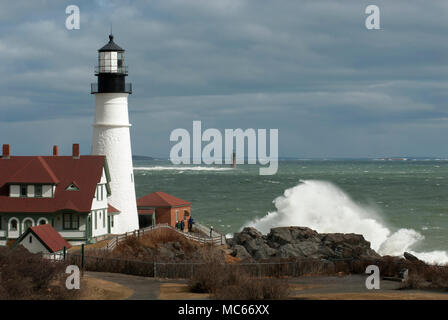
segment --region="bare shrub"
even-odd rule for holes
[[[425,265],[422,271],[422,266],[419,268],[414,268],[409,271],[409,275],[407,280],[403,284],[402,288],[407,289],[440,289],[448,291],[448,266],[430,265]]]
[[[223,263],[223,257],[215,250],[206,247],[201,251],[202,264],[197,267],[189,282],[189,287],[191,292],[202,293],[212,293],[219,287],[224,285],[235,278],[231,268],[227,265]]]
[[[84,270],[100,272],[104,272],[119,273],[143,276],[152,277],[154,276],[154,266],[153,262],[136,260],[137,259],[129,259],[115,258],[113,254],[104,250],[89,250],[89,251],[84,258]],[[72,264],[77,265],[81,267],[81,254],[68,254],[68,261]]]
[[[62,262],[51,261],[42,257],[40,254],[33,254],[21,246],[19,246],[11,250],[7,247],[1,248],[0,253],[0,297],[3,299],[74,299],[80,294],[79,290],[66,290],[65,283],[66,276],[65,271],[67,264]]]
[[[288,296],[289,289],[286,280],[282,280],[277,278],[255,278],[251,276],[239,264],[224,264],[221,253],[217,250],[205,249],[203,253],[203,260],[204,264],[198,267],[189,282],[189,287],[191,292],[212,293],[215,299],[247,299],[251,300],[268,299],[282,299]]]
[[[421,289],[429,287],[425,284],[427,283],[422,275],[415,273],[410,273],[407,279],[402,283],[401,288],[404,289]]]
[[[184,237],[184,236],[173,230],[167,229],[156,229],[139,236],[131,236],[120,242],[116,248],[115,248],[113,256],[121,258],[136,258],[140,260],[151,261],[163,261],[167,262],[175,260],[176,254],[172,255],[169,251],[173,251],[179,255],[182,260],[190,256],[197,251],[200,246]]]
[[[432,266],[428,266],[425,268],[424,277],[425,279],[430,282],[432,287],[444,289],[448,292],[448,265],[443,266],[437,265],[430,265]]]
[[[239,274],[237,281],[217,288],[213,296],[215,299],[224,300],[278,300],[287,298],[289,294],[289,287],[286,280],[275,278],[253,278],[243,274]]]

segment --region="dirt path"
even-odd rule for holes
[[[291,289],[290,299],[333,300],[413,300],[417,299],[424,300],[448,300],[448,292],[437,292],[418,290],[399,290],[401,283],[382,280],[380,290],[367,290],[365,286],[365,281],[366,277],[362,275],[350,275],[341,277],[334,276],[330,277],[319,276],[294,278],[289,280],[289,284]],[[104,283],[98,282],[101,290],[104,284],[106,290],[105,297],[100,299],[159,300],[197,300],[210,299],[209,294],[195,294],[188,291],[187,280],[167,280],[113,273],[89,272],[85,272],[88,277],[104,281]],[[95,299],[95,293],[92,298]]]
[[[144,277],[122,274],[114,273],[92,272],[86,272],[85,274],[91,277],[111,282],[117,283],[130,289],[133,291],[133,294],[126,298],[128,299],[133,300],[157,300],[160,293],[160,280],[152,278]]]
[[[89,275],[85,275],[82,282],[81,286],[83,286],[82,295],[78,298],[81,300],[122,300],[127,299],[134,294],[133,290],[127,287],[114,282],[104,280],[96,278]]]
[[[413,300],[417,299],[430,300],[448,300],[448,293],[419,290],[399,290],[401,286],[401,282],[387,281],[383,280],[381,281],[379,290],[367,290],[365,284],[366,276],[360,275],[349,275],[341,277],[324,277],[320,276],[312,277],[304,277],[293,279],[289,281],[292,290],[291,297],[297,299],[307,299],[318,300],[322,299],[341,300]]]

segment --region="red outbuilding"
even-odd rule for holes
[[[171,226],[175,227],[177,221],[184,221],[186,231],[188,227],[188,220],[191,216],[191,202],[186,201],[163,192],[155,192],[142,197],[137,200],[137,206],[139,217],[140,228],[144,228],[153,225],[166,223]]]

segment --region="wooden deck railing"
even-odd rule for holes
[[[210,244],[219,246],[225,244],[225,236],[214,231],[213,232],[212,237],[205,236],[199,233],[195,234],[195,233],[184,232],[173,227],[165,223],[166,224],[160,224],[142,229],[137,230],[123,234],[115,236],[109,241],[107,245],[104,249],[109,250],[114,250],[120,242],[124,241],[127,237],[136,237],[138,238],[143,235],[158,229],[169,229],[174,231],[182,235],[186,238],[193,241],[198,242],[202,244]]]

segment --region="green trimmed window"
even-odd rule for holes
[[[10,227],[9,230],[12,231],[18,231],[18,220],[16,219],[12,219],[10,223]]]
[[[64,214],[63,215],[63,229],[66,230],[78,230],[79,228],[79,216],[75,214],[71,213],[66,213]]]

